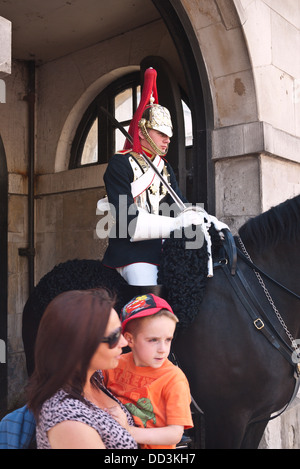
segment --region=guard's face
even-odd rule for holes
[[[170,138],[165,134],[159,131],[152,129],[147,129],[149,136],[162,152],[163,153],[167,153],[170,141]],[[146,140],[141,131],[139,131],[140,140],[142,146],[152,152],[153,152],[153,148],[152,148],[150,143]]]

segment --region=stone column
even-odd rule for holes
[[[230,226],[234,233],[247,219],[267,210],[271,207],[280,203],[288,198],[296,196],[300,191],[300,178],[299,165],[300,143],[299,139],[264,122],[251,123],[225,127],[212,131],[212,158],[215,163],[216,193],[216,215]]]
[[[0,103],[6,103],[6,89],[4,77],[11,73],[11,43],[12,39],[11,30],[11,22],[0,16],[0,42],[1,46],[0,51]]]

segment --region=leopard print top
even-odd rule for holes
[[[51,449],[47,434],[48,430],[57,424],[63,421],[70,420],[86,423],[97,431],[107,449],[137,449],[138,445],[129,433],[111,416],[106,412],[92,403],[88,402],[86,403],[72,397],[68,397],[64,390],[60,390],[44,403],[41,410],[38,421],[36,431],[37,449]],[[126,414],[130,425],[134,425],[132,417],[126,408],[106,389],[105,390],[110,396],[119,403]],[[99,387],[104,390],[100,383]]]

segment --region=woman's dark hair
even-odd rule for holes
[[[75,290],[62,293],[52,300],[47,307],[39,325],[35,349],[35,369],[28,385],[28,406],[37,418],[43,403],[62,387],[73,397],[82,399],[82,393],[90,361],[105,333],[109,317],[115,301],[104,288],[85,290]]]

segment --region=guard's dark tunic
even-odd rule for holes
[[[122,267],[133,263],[142,262],[159,265],[162,246],[162,239],[153,239],[144,241],[130,242],[130,235],[127,230],[129,223],[131,226],[131,234],[135,223],[138,212],[138,207],[134,200],[131,191],[131,183],[134,179],[134,173],[129,160],[130,156],[134,156],[134,153],[126,152],[128,153],[118,153],[111,158],[104,176],[105,185],[109,202],[115,207],[116,213],[116,224],[111,233],[117,234],[109,237],[109,244],[103,259],[103,264],[109,267]],[[179,189],[173,170],[168,162],[164,159],[164,163],[169,174],[169,183],[184,203],[186,201]],[[173,200],[168,194],[160,200],[160,205],[163,203],[174,204]],[[127,218],[127,223],[125,227],[123,221],[126,212]],[[120,195],[125,196],[121,205],[119,198]],[[128,208],[134,204],[133,208],[128,216]],[[146,189],[147,193],[150,188]],[[151,204],[149,200],[149,208]]]

